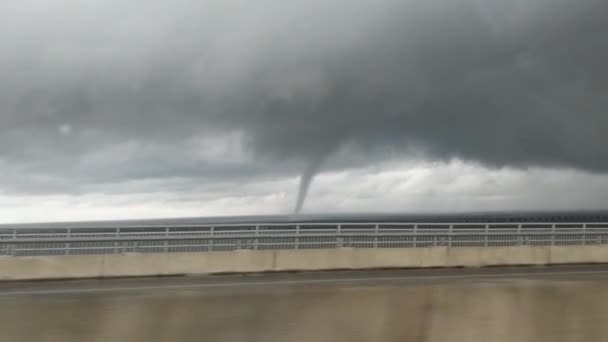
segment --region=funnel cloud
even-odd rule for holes
[[[294,213],[298,214],[301,212],[311,184],[316,174],[317,174],[325,156],[319,155],[308,164],[302,173],[300,181]]]

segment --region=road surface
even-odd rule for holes
[[[565,265],[561,266],[535,267],[537,266],[515,267],[464,268],[426,269],[314,272],[256,274],[242,275],[191,276],[179,277],[124,278],[113,279],[15,282],[0,283],[0,296],[39,295],[53,295],[87,293],[101,293],[185,290],[189,289],[241,291],[263,287],[280,287],[323,286],[340,287],[373,286],[377,287],[390,286],[406,286],[410,285],[485,282],[517,280],[563,280],[563,281],[608,279],[608,265]]]
[[[232,275],[197,277],[25,282],[0,283],[0,340],[8,342],[123,342],[199,341],[256,342],[377,342],[487,342],[537,342],[604,341],[608,335],[608,266],[589,266],[520,267],[471,269],[380,270],[374,271]]]

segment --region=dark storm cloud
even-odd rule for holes
[[[293,163],[302,164],[304,184],[311,180],[323,161],[345,144],[356,147],[360,155],[352,158],[359,164],[387,145],[395,151],[416,151],[431,159],[463,158],[492,166],[535,166],[566,167],[601,172],[608,171],[608,120],[607,23],[608,2],[601,0],[568,1],[564,0],[507,1],[496,0],[376,1],[184,1],[159,6],[137,1],[126,4],[110,1],[79,5],[66,1],[5,4],[0,16],[0,80],[0,157],[16,162],[62,158],[80,158],[106,146],[131,141],[179,146],[193,136],[217,136],[237,132],[243,133],[245,147],[269,164],[267,169],[293,171]],[[171,174],[170,164],[163,174]]]

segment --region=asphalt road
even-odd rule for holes
[[[105,279],[15,282],[0,283],[0,297],[39,295],[45,296],[92,293],[125,293],[153,291],[174,291],[193,289],[224,292],[245,291],[274,288],[320,287],[358,287],[412,286],[430,284],[497,282],[524,280],[549,281],[572,281],[608,279],[608,265],[570,265],[566,266],[466,268],[353,271],[342,271],[230,275],[171,277]]]
[[[315,273],[285,273],[186,277],[59,281],[13,282],[0,283],[0,340],[10,342],[98,342],[215,341],[238,342],[357,342],[371,341],[394,342],[410,341],[421,342],[486,342],[531,341],[535,342],[604,341],[608,335],[608,307],[608,265],[582,265],[574,266],[488,268],[476,269],[431,269],[323,272]]]

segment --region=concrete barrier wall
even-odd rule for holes
[[[180,253],[168,254],[166,274],[172,275],[187,274],[201,274],[231,272],[254,272],[273,271],[276,257],[275,251],[248,251],[243,251],[223,252],[201,253]]]
[[[474,267],[478,267],[500,265],[543,265],[551,263],[550,258],[552,247],[536,246],[520,246],[516,247],[453,248],[448,250],[445,266],[455,267],[457,266]],[[574,254],[582,252],[576,247],[572,248],[568,247]],[[608,258],[605,258],[606,262],[608,262]]]
[[[511,247],[448,248],[444,247],[395,249],[354,249],[350,248],[307,250],[241,251],[201,253],[141,254],[122,254],[91,256],[45,256],[23,257],[0,257],[0,280],[18,280],[72,278],[90,278],[136,276],[151,276],[240,272],[291,271],[305,271],[343,269],[404,268],[439,267],[477,267],[503,265],[534,265],[580,263],[608,263],[608,246],[556,246],[550,247],[522,246]]]
[[[431,248],[399,249],[357,249],[353,251],[353,261],[355,269],[386,268],[409,268],[432,267],[445,267],[447,261],[448,249],[445,247],[433,247]]]
[[[104,256],[88,256],[59,256],[37,257],[0,257],[0,280],[16,280],[39,279],[68,278],[94,278],[103,276],[103,270]]]
[[[604,263],[608,262],[608,246],[595,246],[584,246],[579,247],[555,246],[551,248],[549,263],[554,264],[581,263]]]

